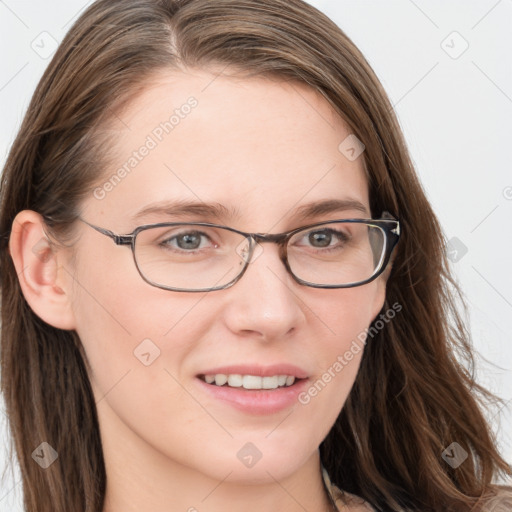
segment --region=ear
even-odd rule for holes
[[[71,281],[64,282],[64,280],[58,271],[63,262],[63,255],[48,238],[44,230],[44,220],[40,214],[31,210],[23,210],[17,214],[13,222],[9,242],[9,252],[14,263],[22,292],[27,302],[34,313],[47,323],[57,328],[68,330],[75,329],[75,320],[70,300],[71,288]]]

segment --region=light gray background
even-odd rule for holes
[[[478,380],[507,401],[507,407],[489,413],[507,462],[512,462],[512,330],[510,324],[512,313],[512,225],[511,119],[512,109],[512,0],[451,1],[401,0],[382,1],[340,0],[311,0],[312,4],[324,11],[351,37],[373,67],[394,104],[424,188],[441,222],[454,258],[453,269],[464,290],[470,307],[472,332],[479,355]],[[49,61],[36,53],[51,50],[52,38],[59,42],[77,16],[90,2],[73,0],[31,1],[0,0],[0,161],[2,165],[38,80]],[[14,477],[0,482],[0,511],[21,512],[19,476],[16,467]],[[0,414],[0,474],[5,464],[3,448],[7,440],[4,414]],[[463,255],[453,236],[468,249]]]

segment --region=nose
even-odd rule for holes
[[[226,295],[227,301],[223,310],[224,321],[231,331],[240,336],[252,336],[264,341],[278,340],[288,337],[302,326],[306,319],[304,303],[300,299],[300,294],[305,287],[300,286],[287,271],[279,256],[278,246],[274,244],[262,244],[257,247],[247,268],[241,279],[230,288],[223,291]]]

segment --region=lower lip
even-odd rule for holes
[[[242,387],[235,388],[226,386],[217,386],[213,384],[209,384],[197,377],[196,379],[203,390],[211,396],[219,400],[227,402],[235,408],[246,413],[261,415],[268,415],[273,414],[285,409],[298,402],[298,396],[304,389],[307,385],[309,379],[303,379],[296,381],[290,386],[277,388],[273,390],[247,390]]]

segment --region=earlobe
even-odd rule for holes
[[[71,305],[70,296],[71,290],[67,288],[66,283],[59,282],[59,254],[46,235],[44,221],[41,215],[34,211],[24,210],[17,214],[13,222],[9,243],[9,252],[13,261],[24,297],[34,313],[47,323],[58,328],[68,330],[75,328],[75,321]]]

